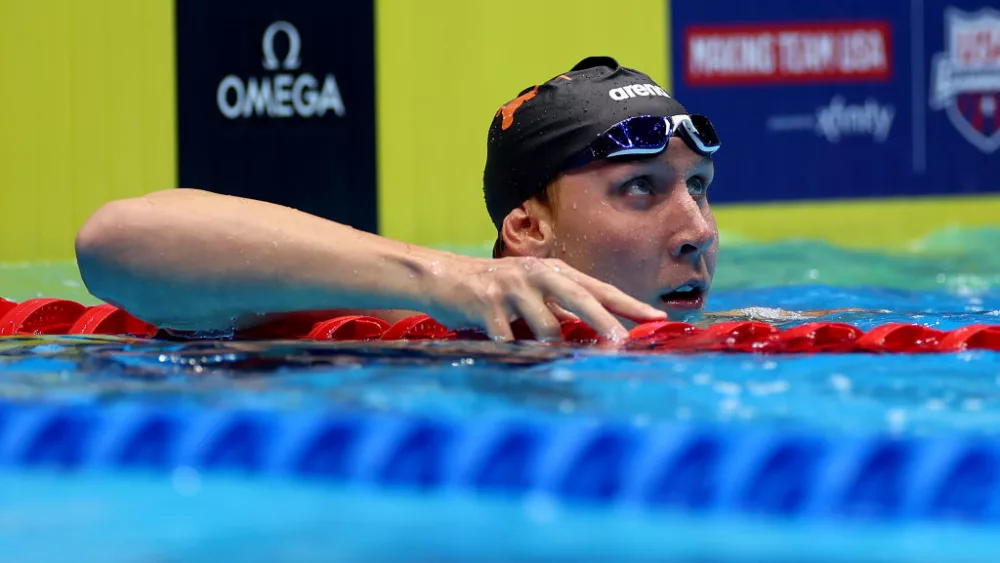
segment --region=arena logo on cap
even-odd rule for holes
[[[293,74],[286,72],[278,72],[272,76],[250,77],[245,81],[238,76],[231,74],[224,77],[217,88],[217,104],[221,113],[229,119],[246,118],[252,116],[265,116],[274,118],[303,117],[321,117],[331,110],[338,116],[345,115],[345,106],[335,78],[331,72],[326,74],[321,85],[312,73]],[[300,65],[301,36],[295,26],[286,21],[274,21],[264,32],[262,42],[264,70],[273,71],[289,71],[298,69]],[[283,60],[279,60],[275,50],[275,38],[279,33],[284,34],[288,41],[288,51]]]
[[[685,29],[684,79],[687,84],[700,86],[838,82],[887,81],[892,72],[891,27],[889,21],[858,21],[854,22],[806,22],[742,25],[691,26]]]
[[[1000,11],[986,7],[972,14],[950,7],[945,10],[945,51],[935,55],[932,65],[932,91],[929,102],[932,109],[945,111],[953,125],[969,142],[985,153],[991,153],[1000,148]]]
[[[653,84],[633,84],[620,87],[609,90],[609,96],[616,101],[620,101],[641,96],[647,97],[650,96],[658,96],[670,98],[669,94],[660,87]]]

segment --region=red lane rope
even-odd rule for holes
[[[67,334],[77,319],[86,311],[86,307],[73,301],[50,298],[37,298],[28,300],[9,309],[0,320],[0,336],[24,334]]]
[[[770,324],[753,321],[732,321],[701,328],[682,322],[660,321],[635,326],[629,333],[626,349],[639,352],[669,352],[674,353],[727,352],[778,354],[827,353],[947,353],[968,350],[1000,350],[1000,325],[977,324],[946,331],[915,324],[890,323],[865,331],[849,324],[834,322],[814,322],[782,330]],[[68,300],[52,298],[37,298],[18,303],[0,298],[0,336],[33,335],[109,335],[154,338],[161,330],[119,308],[106,304],[90,307]],[[235,336],[240,339],[300,339],[338,341],[451,340],[487,340],[485,332],[474,330],[451,330],[427,315],[415,315],[393,324],[374,317],[356,315],[317,320],[316,313],[303,313],[240,332]],[[595,345],[599,339],[597,333],[582,321],[570,320],[561,323],[562,336],[567,343],[583,346]],[[511,328],[517,340],[530,340],[534,336],[525,321],[516,321]]]

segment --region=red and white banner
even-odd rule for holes
[[[693,26],[684,29],[684,79],[688,85],[742,85],[788,83],[876,81],[888,81],[892,74],[891,27],[889,21],[856,21],[811,23]]]

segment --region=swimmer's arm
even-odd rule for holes
[[[421,291],[436,260],[447,259],[444,253],[401,243],[278,205],[195,190],[177,189],[109,203],[98,210],[79,231],[76,242],[77,257],[82,277],[92,294],[158,326],[180,330],[220,330],[257,325],[285,312],[322,311],[332,317],[346,309],[380,310],[389,321],[411,314],[427,304]]]

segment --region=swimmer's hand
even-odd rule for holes
[[[561,340],[560,320],[572,315],[577,317],[596,330],[601,337],[610,343],[623,343],[627,336],[627,331],[615,315],[640,323],[667,319],[666,313],[631,297],[613,286],[577,271],[560,260],[517,257],[486,259],[455,256],[433,268],[425,287],[427,297],[426,312],[450,328],[483,327],[492,339],[502,341],[513,340],[511,322],[518,318],[525,320],[538,340]]]

